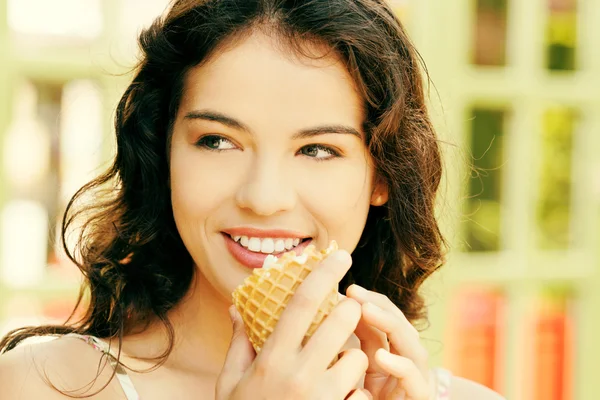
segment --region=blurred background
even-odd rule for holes
[[[433,83],[428,97],[446,158],[446,175],[442,185],[438,214],[451,248],[446,265],[423,288],[430,308],[430,325],[421,335],[431,354],[431,362],[493,388],[510,399],[534,400],[590,400],[600,398],[600,379],[595,377],[600,351],[600,107],[600,0],[391,0],[392,5],[405,24],[427,64]],[[137,57],[136,35],[167,7],[168,0],[0,0],[0,335],[23,325],[63,321],[71,312],[80,281],[79,271],[66,260],[57,239],[63,210],[74,191],[108,166],[114,152],[112,121],[116,104],[127,84]]]

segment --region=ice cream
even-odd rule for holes
[[[252,274],[232,293],[233,302],[242,317],[247,334],[256,352],[260,352],[265,342],[273,331],[283,311],[298,287],[312,270],[324,259],[330,254],[338,249],[337,243],[333,240],[327,249],[317,251],[314,245],[309,245],[300,256],[292,252],[288,252],[278,257],[271,255],[266,258],[262,268],[254,269]],[[302,342],[303,346],[313,334],[324,319],[332,310],[338,302],[340,297],[336,284],[321,305],[310,326]]]

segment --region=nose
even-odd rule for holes
[[[285,168],[274,160],[263,157],[262,159],[257,158],[247,172],[245,181],[241,184],[236,196],[236,200],[238,207],[249,210],[258,215],[265,216],[273,215],[278,213],[292,209],[295,205],[296,199],[296,194],[292,182],[292,176],[286,176]]]

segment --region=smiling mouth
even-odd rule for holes
[[[239,235],[232,235],[225,233],[228,236],[238,245],[251,252],[259,254],[280,254],[289,251],[293,251],[298,246],[308,241],[312,240],[312,238],[262,238]]]

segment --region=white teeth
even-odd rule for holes
[[[292,239],[285,239],[285,248],[288,250],[292,249],[294,246],[293,244],[294,240]]]
[[[249,241],[248,245],[248,249],[254,252],[260,252],[261,250],[261,240],[258,238],[250,238]]]
[[[262,254],[280,253],[292,249],[300,244],[301,239],[297,238],[260,238],[244,236],[232,235],[233,240],[249,250],[255,252],[264,253]]]
[[[275,252],[281,252],[285,250],[285,241],[282,239],[277,239],[274,244],[275,250]]]
[[[266,254],[273,253],[275,248],[274,241],[270,238],[266,238],[261,241],[261,246],[260,250],[261,252]]]

